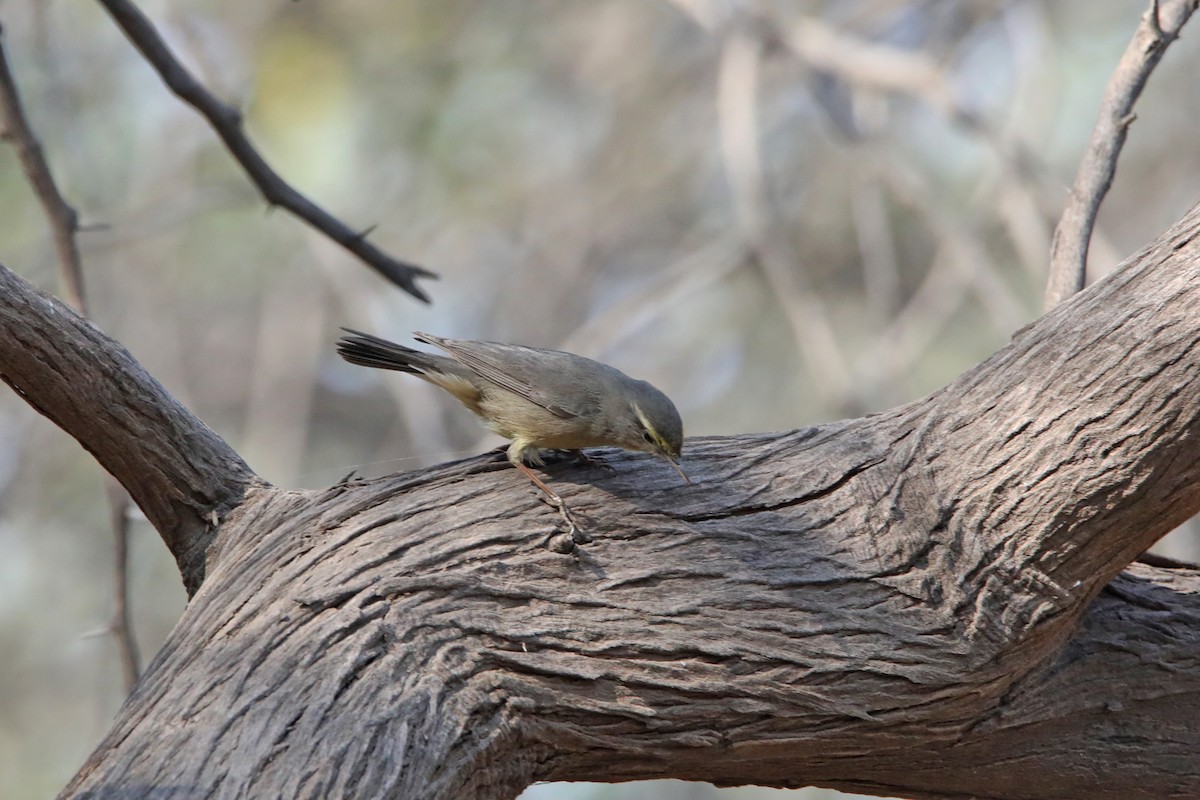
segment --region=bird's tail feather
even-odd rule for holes
[[[424,376],[431,371],[439,371],[436,364],[442,357],[423,352],[368,334],[348,328],[341,328],[349,335],[341,337],[337,343],[337,351],[343,359],[353,364],[375,368],[396,370]]]

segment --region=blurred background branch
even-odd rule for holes
[[[66,302],[82,315],[88,315],[82,263],[76,237],[79,228],[77,212],[66,201],[59,190],[39,142],[24,112],[17,86],[10,69],[2,31],[0,27],[0,110],[3,126],[3,137],[12,143],[17,152],[27,180],[43,207],[58,257],[60,290]],[[113,614],[109,629],[116,643],[126,691],[131,690],[140,672],[139,655],[129,609],[128,578],[128,550],[130,498],[122,486],[111,476],[105,474],[105,495],[110,508],[113,542]]]
[[[385,221],[371,237],[383,248],[439,267],[438,303],[419,307],[363,270],[347,269],[340,244],[278,215],[263,215],[260,194],[191,110],[160,89],[159,72],[135,57],[99,4],[13,0],[3,8],[10,62],[62,188],[85,218],[109,223],[82,239],[93,316],[151,372],[276,485],[326,486],[355,468],[366,476],[401,471],[490,447],[472,418],[418,382],[346,367],[331,349],[339,324],[404,341],[412,330],[569,348],[650,380],[676,399],[691,435],[777,430],[890,407],[930,392],[991,353],[1041,310],[1051,236],[1108,80],[1146,2],[861,0],[803,5],[695,0],[520,4],[459,0],[338,4],[147,4],[166,52],[209,95],[240,98],[227,119],[294,187],[347,218]],[[15,657],[0,683],[0,797],[51,796],[92,748],[124,696],[123,668],[85,633],[110,602],[94,566],[111,558],[108,539],[79,533],[109,527],[92,459],[14,398],[0,396],[0,647]],[[1091,235],[1090,274],[1099,278],[1196,202],[1196,41],[1174,42],[1142,93],[1138,127]],[[148,655],[157,648],[185,602],[174,564],[141,518],[129,519],[133,621]],[[56,281],[54,242],[13,158],[0,161],[0,258],[43,286]],[[783,797],[784,793],[659,783],[653,786],[534,786],[532,799]],[[1194,535],[1183,529],[1160,546],[1181,559],[1200,555]]]
[[[4,30],[0,26],[0,111],[3,126],[2,137],[13,145],[27,180],[43,208],[57,254],[60,267],[60,284],[64,300],[82,314],[87,315],[87,308],[82,266],[76,239],[78,228],[78,216],[74,208],[66,202],[55,182],[41,146],[26,117],[15,81],[10,69],[5,44]]]

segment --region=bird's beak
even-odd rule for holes
[[[668,461],[677,471],[689,486],[692,482],[675,459],[669,456],[663,455],[664,459]]]

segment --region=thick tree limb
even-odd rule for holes
[[[146,16],[129,0],[99,0],[131,42],[141,53],[171,91],[204,117],[269,204],[284,208],[337,243],[415,298],[429,303],[429,297],[416,282],[421,278],[437,278],[436,274],[419,266],[395,259],[367,240],[370,230],[356,231],[337,219],[296,190],[275,172],[252,144],[244,132],[240,113],[211,94],[174,55]]]
[[[1089,243],[1099,208],[1113,181],[1118,157],[1135,116],[1133,108],[1150,75],[1196,9],[1196,0],[1152,0],[1108,84],[1097,121],[1051,244],[1051,261],[1044,306],[1048,310],[1084,287]]]
[[[556,517],[529,496],[519,474],[487,457],[319,492],[255,491],[224,521],[205,582],[102,743],[63,796],[237,796],[439,798],[511,798],[532,780],[679,777],[723,784],[824,785],[907,797],[1152,798],[1200,796],[1200,572],[1140,568],[1111,582],[1134,557],[1200,506],[1200,208],[1118,272],[1020,332],[1010,345],[936,394],[888,413],[788,433],[688,441],[689,487],[645,457],[612,453],[613,474],[565,467],[551,478],[596,539],[571,556],[544,547]]]
[[[247,490],[262,482],[223,440],[185,409],[118,344],[61,302],[35,288],[0,265],[0,377],[37,410],[79,441],[127,490],[162,537],[177,562],[189,595],[198,587],[205,573],[205,551],[212,542],[219,519],[243,502]]]

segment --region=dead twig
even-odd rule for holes
[[[28,180],[45,211],[59,258],[61,284],[68,303],[85,317],[88,313],[81,258],[76,237],[79,228],[77,211],[64,199],[55,182],[42,148],[26,116],[8,61],[0,27],[0,108],[4,138],[13,144]],[[114,615],[109,630],[116,640],[122,664],[126,691],[131,690],[138,677],[140,669],[138,650],[131,623],[128,598],[128,511],[130,500],[126,490],[110,475],[106,475],[106,488],[111,511],[114,539]]]
[[[268,164],[249,140],[242,127],[242,116],[237,109],[219,100],[200,83],[173,54],[148,18],[129,0],[99,0],[131,42],[147,60],[170,90],[204,117],[269,204],[286,209],[348,250],[369,266],[416,298],[429,303],[429,297],[416,283],[417,278],[437,278],[436,274],[416,265],[400,261],[385,253],[366,239],[373,228],[354,230],[314,203],[281,178]]]
[[[112,476],[107,476],[106,487],[109,501],[114,539],[114,608],[110,631],[117,642],[122,666],[124,685],[127,692],[131,690],[140,676],[140,663],[139,652],[133,629],[128,600],[129,596],[128,578],[129,508],[131,500],[125,489]]]
[[[78,229],[78,215],[74,208],[66,202],[56,185],[40,145],[26,117],[4,48],[3,30],[0,26],[0,115],[2,115],[3,137],[14,146],[25,174],[44,210],[51,228],[53,241],[59,257],[64,294],[68,303],[82,313],[86,315],[86,302],[80,256],[75,236]]]
[[[1179,35],[1182,28],[1196,9],[1197,0],[1152,0],[1107,85],[1098,118],[1052,241],[1049,276],[1044,302],[1045,309],[1049,309],[1084,288],[1089,243],[1099,208],[1113,181],[1119,154],[1135,116],[1133,108],[1146,82],[1168,47]]]

